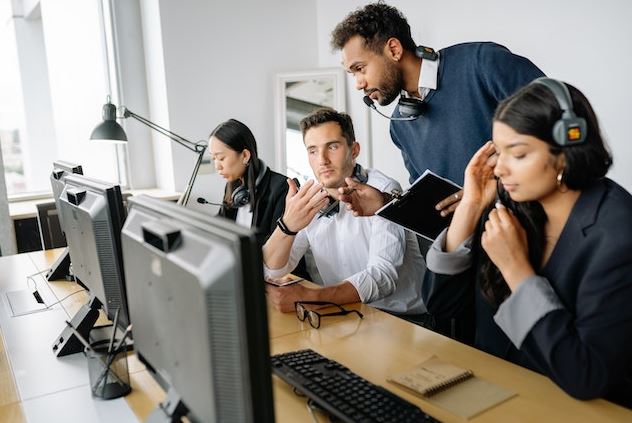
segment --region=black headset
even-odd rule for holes
[[[246,182],[238,187],[232,192],[231,197],[231,208],[237,209],[250,203],[250,193]],[[256,192],[264,176],[268,169],[266,164],[259,158],[260,168],[255,181],[255,192]],[[249,165],[253,165],[252,163]]]
[[[330,217],[334,215],[339,212],[339,200],[334,200],[332,196],[328,196],[329,200],[329,203],[319,211],[318,218],[323,217]],[[356,163],[354,167],[352,178],[356,180],[361,183],[366,183],[368,180],[368,172],[360,165]]]
[[[552,136],[555,142],[562,147],[576,145],[583,143],[586,139],[587,131],[587,124],[585,119],[577,116],[574,112],[572,105],[572,100],[567,86],[562,82],[555,79],[544,77],[540,77],[531,82],[534,84],[539,84],[545,86],[554,96],[559,106],[562,110],[562,116],[554,123],[552,131]]]
[[[402,117],[396,118],[390,117],[380,112],[376,107],[372,99],[368,95],[363,97],[363,100],[366,105],[388,119],[395,121],[409,121],[414,120],[421,116],[424,113],[428,106],[425,101],[417,98],[400,96],[397,106],[399,113]],[[416,56],[422,59],[433,61],[438,60],[438,54],[433,48],[422,46],[418,46],[415,51]]]

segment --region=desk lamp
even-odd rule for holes
[[[127,142],[127,137],[124,130],[116,120],[118,118],[133,118],[162,134],[191,151],[195,152],[198,156],[194,169],[187,185],[185,191],[178,201],[179,205],[185,206],[188,202],[194,182],[198,173],[207,145],[206,141],[200,141],[196,143],[188,140],[166,129],[135,113],[123,106],[118,107],[122,115],[117,116],[117,107],[111,103],[108,95],[106,104],[103,107],[103,122],[98,125],[92,132],[90,139],[122,143]]]

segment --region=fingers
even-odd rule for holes
[[[298,192],[298,188],[293,180],[287,177],[288,191],[287,197],[291,198],[292,197]]]
[[[494,145],[492,141],[487,141],[472,157],[469,163],[477,163],[481,164],[486,163],[489,158],[494,155],[496,151]]]
[[[440,213],[440,215],[444,217],[454,213],[454,212],[460,203],[460,201],[458,201],[443,209]]]
[[[443,210],[448,208],[461,200],[463,195],[463,190],[460,190],[460,191],[447,197],[439,202],[435,207],[436,210]],[[452,210],[452,211],[456,208],[456,204]],[[443,212],[442,215],[444,215]]]

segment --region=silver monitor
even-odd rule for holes
[[[64,178],[65,184],[59,199],[60,215],[63,219],[66,238],[72,261],[72,272],[91,293],[91,301],[70,321],[84,337],[88,338],[89,332],[98,316],[98,310],[101,305],[111,320],[119,309],[119,327],[125,327],[129,324],[120,239],[120,234],[125,214],[119,185],[108,183],[79,175],[68,175]],[[65,343],[70,338],[63,332],[52,347],[58,355],[66,355],[60,353],[60,349],[66,349]],[[68,353],[76,352],[73,347]],[[85,310],[86,306],[92,310]],[[93,310],[97,310],[96,317]]]
[[[53,170],[50,176],[51,187],[56,208],[56,213],[62,234],[65,233],[62,218],[59,212],[60,208],[59,203],[59,199],[65,185],[65,176],[72,174],[77,174],[82,175],[83,171],[82,166],[74,163],[59,160],[53,162]],[[45,276],[47,280],[51,281],[61,279],[69,279],[70,275],[69,271],[70,259],[68,248],[66,248],[52,265],[50,269]],[[42,222],[40,222],[40,232],[42,232]],[[41,238],[44,239],[43,233]]]
[[[168,383],[168,402],[158,407],[150,417],[149,421],[173,421],[185,413],[195,422],[274,422],[266,307],[261,256],[254,233],[222,218],[211,217],[166,201],[144,196],[130,198],[128,216],[122,232],[122,242],[128,298],[136,352],[152,371]]]

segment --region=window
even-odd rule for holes
[[[81,164],[86,175],[126,185],[127,177],[125,169],[125,147],[90,141],[89,135],[100,119],[102,106],[112,87],[117,89],[113,48],[114,44],[109,16],[109,0],[100,1],[70,0],[47,2],[0,1],[0,60],[1,66],[0,89],[0,135],[5,175],[9,198],[50,193],[49,177],[53,160],[61,159]]]

